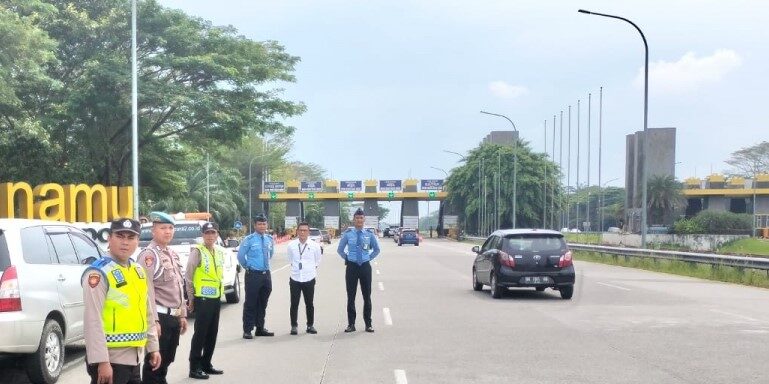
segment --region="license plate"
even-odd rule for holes
[[[526,276],[522,278],[522,283],[527,284],[548,284],[552,282],[549,276]]]

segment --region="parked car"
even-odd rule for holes
[[[533,287],[538,291],[543,291],[547,288],[558,290],[563,299],[571,299],[574,291],[575,271],[572,259],[572,254],[563,238],[563,234],[557,231],[534,229],[508,229],[496,231],[489,236],[481,247],[475,246],[471,249],[476,255],[472,268],[473,290],[480,291],[484,285],[490,286],[492,298],[500,298],[509,287]]]
[[[322,242],[329,244],[331,244],[331,236],[329,231],[327,230],[321,230],[320,229]]]
[[[178,254],[180,259],[182,272],[184,274],[191,249],[194,245],[203,243],[203,235],[201,229],[202,224],[206,222],[205,220],[176,220],[174,226],[174,235],[169,247]],[[225,255],[223,275],[223,297],[227,303],[239,303],[241,294],[240,279],[240,267],[237,260],[237,248],[240,243],[236,240],[228,240],[228,244],[224,244],[219,236],[215,244],[226,249]],[[152,239],[152,223],[146,223],[142,225],[139,248],[134,256],[134,260],[139,252],[149,244]]]
[[[362,229],[367,230],[373,233],[377,236],[377,238],[381,237],[380,232],[377,228],[373,227],[365,227]]]
[[[404,244],[414,244],[415,246],[419,246],[419,235],[416,230],[410,229],[405,229],[399,234],[398,239],[398,246],[402,246]]]
[[[32,383],[53,383],[58,379],[64,362],[65,346],[83,339],[84,325],[84,304],[81,283],[82,275],[89,264],[103,256],[105,252],[83,231],[69,224],[51,221],[12,219],[0,219],[0,354],[24,355],[26,373]]]
[[[317,228],[310,228],[309,236],[308,239],[316,242],[320,245],[321,249],[321,253],[323,254],[324,249],[323,244],[323,240],[321,230]]]

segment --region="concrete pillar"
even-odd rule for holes
[[[340,229],[340,202],[337,200],[324,200],[323,203],[324,209],[323,213],[324,217],[324,227],[335,229],[338,233]],[[339,183],[335,180],[325,180],[324,185],[324,192],[334,193],[338,193],[339,189]]]
[[[419,200],[414,198],[405,199],[405,197],[402,202],[401,215],[401,224],[405,227],[412,227],[418,230],[419,209],[418,204]],[[418,179],[405,179],[403,185],[403,192],[417,192]]]
[[[302,216],[302,206],[301,202],[297,201],[286,201],[286,211],[283,229],[291,228],[296,226],[301,220]],[[295,180],[290,181],[286,182],[286,193],[299,193],[299,181]]]

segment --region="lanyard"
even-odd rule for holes
[[[307,243],[304,243],[304,247],[300,247],[302,246],[299,244],[297,244],[297,245],[299,252],[299,258],[298,267],[300,271],[302,268],[302,256],[304,251],[306,251],[307,245]]]

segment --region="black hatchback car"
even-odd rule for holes
[[[550,230],[530,229],[508,229],[496,231],[490,235],[481,247],[475,246],[471,249],[477,254],[472,269],[473,290],[480,291],[485,284],[491,287],[491,296],[499,299],[508,287],[534,287],[538,292],[548,288],[558,290],[563,299],[571,299],[574,290],[575,272],[570,251],[560,232]]]

